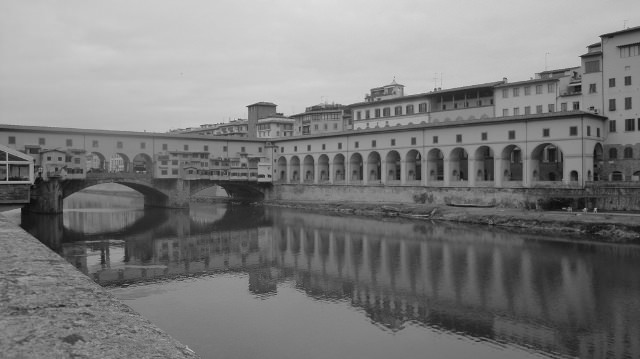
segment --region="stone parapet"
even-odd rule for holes
[[[194,352],[174,339],[117,299],[18,226],[10,222],[0,214],[0,327],[2,331],[0,338],[0,353],[6,358],[198,358]]]

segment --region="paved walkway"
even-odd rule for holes
[[[0,357],[7,358],[197,358],[196,354],[119,301],[109,293],[15,224],[10,222],[0,212]]]

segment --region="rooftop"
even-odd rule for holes
[[[608,33],[599,36],[602,37],[613,37],[617,35],[633,32],[638,31],[640,31],[640,26],[638,26],[634,27],[628,28],[614,32]]]

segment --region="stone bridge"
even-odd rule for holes
[[[260,183],[252,181],[230,180],[190,179],[168,178],[158,179],[149,174],[123,173],[90,173],[83,179],[77,179],[51,178],[47,181],[36,182],[31,192],[31,202],[23,209],[26,211],[40,213],[62,213],[64,199],[72,194],[92,186],[107,183],[115,183],[126,186],[137,191],[143,195],[145,207],[184,208],[188,208],[191,197],[204,189],[217,185],[223,188],[232,199],[258,201],[263,199],[266,191],[271,187],[271,183]]]

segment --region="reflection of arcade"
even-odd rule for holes
[[[547,351],[584,357],[640,357],[640,317],[637,299],[640,295],[640,282],[627,274],[638,272],[639,249],[632,247],[623,248],[605,245],[589,245],[559,242],[544,242],[537,238],[518,240],[508,233],[415,224],[390,224],[363,219],[328,217],[300,217],[290,213],[275,221],[281,227],[274,230],[273,243],[275,256],[271,260],[282,273],[294,273],[299,287],[312,296],[325,299],[348,298],[353,306],[361,308],[374,323],[392,330],[401,330],[407,322],[499,341],[507,340],[515,344]]]

